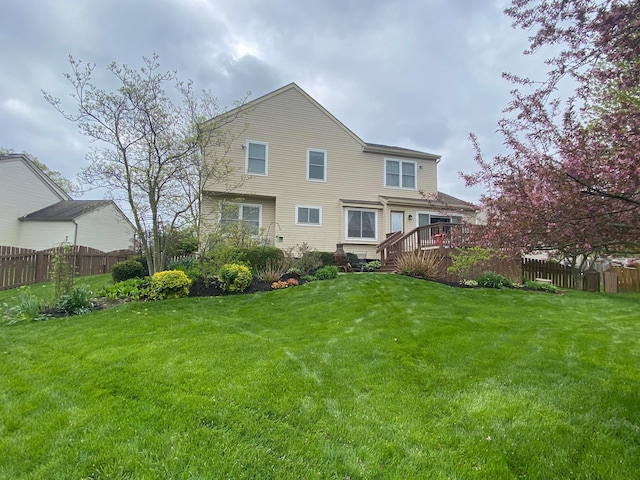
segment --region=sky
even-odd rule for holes
[[[466,189],[457,172],[476,172],[473,149],[467,136],[472,132],[478,136],[484,155],[491,156],[502,151],[502,139],[495,129],[509,98],[510,84],[500,76],[505,71],[529,76],[539,68],[542,60],[522,55],[527,46],[527,32],[515,31],[503,11],[509,0],[37,0],[2,0],[0,23],[0,147],[27,152],[71,180],[88,164],[89,142],[43,98],[43,90],[67,103],[72,88],[62,74],[70,72],[69,57],[96,65],[96,80],[115,88],[106,69],[111,62],[137,67],[142,66],[142,58],[158,54],[162,70],[176,70],[182,80],[192,79],[197,90],[210,90],[222,105],[230,106],[248,93],[250,101],[294,81],[364,141],[421,150],[443,156],[438,168],[438,190],[475,203],[483,189]],[[84,197],[95,198],[95,192]]]

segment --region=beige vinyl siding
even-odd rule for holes
[[[20,159],[0,161],[0,203],[1,207],[0,218],[0,245],[18,246],[30,248],[25,245],[20,245],[20,235],[21,223],[18,218],[63,200],[56,194]]]
[[[255,105],[246,118],[239,120],[235,132],[237,139],[233,142],[227,155],[237,175],[245,172],[246,144],[248,140],[268,143],[268,176],[249,176],[242,186],[233,191],[235,195],[270,197],[276,198],[273,220],[279,227],[279,235],[283,237],[283,242],[275,245],[285,248],[294,247],[305,242],[321,251],[334,251],[337,243],[345,243],[345,209],[340,199],[350,199],[377,203],[377,241],[351,242],[353,249],[375,251],[375,245],[385,238],[389,221],[379,200],[379,195],[398,196],[420,199],[419,188],[427,193],[436,191],[436,160],[411,159],[416,165],[416,190],[385,188],[384,167],[385,158],[403,159],[402,157],[363,152],[363,143],[296,88],[289,88]],[[307,161],[309,148],[326,151],[326,182],[307,181]],[[296,205],[322,206],[322,227],[295,225]],[[207,189],[213,191],[225,191],[224,185],[207,184]],[[213,207],[205,204],[205,212]],[[267,220],[263,218],[263,227],[267,226]]]

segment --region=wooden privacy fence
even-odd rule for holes
[[[604,272],[604,283],[605,291],[610,293],[627,292],[640,292],[640,269],[636,268],[620,267],[615,267],[611,266],[608,270]]]
[[[573,268],[554,262],[543,260],[523,258],[522,263],[522,279],[525,281],[534,281],[539,278],[551,280],[552,284],[560,288],[567,288],[572,289],[576,288],[574,272]]]
[[[4,290],[49,280],[53,262],[54,255],[61,251],[61,247],[40,251],[15,247],[0,246],[0,290]],[[128,250],[122,250],[106,252],[82,246],[70,246],[70,255],[75,266],[75,275],[84,276],[109,273],[114,264],[135,256],[135,252]]]

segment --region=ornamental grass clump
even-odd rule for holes
[[[476,279],[479,286],[489,288],[494,288],[498,289],[503,288],[513,288],[514,286],[512,282],[506,277],[502,275],[498,274],[494,272],[485,272]]]
[[[168,270],[155,273],[151,279],[151,284],[149,298],[153,300],[160,300],[170,298],[179,298],[188,296],[189,292],[189,288],[192,282],[184,272],[177,270]]]
[[[442,277],[443,273],[443,258],[435,251],[415,251],[405,253],[396,259],[396,266],[398,273],[414,277],[425,279],[437,279]]]
[[[218,280],[223,291],[231,293],[238,292],[243,292],[251,283],[253,277],[248,267],[238,264],[224,264],[221,268],[218,274]]]

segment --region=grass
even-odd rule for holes
[[[261,294],[126,304],[83,316],[0,327],[0,478],[185,479],[189,478],[450,479],[635,478],[640,470],[640,295],[569,293],[561,295],[509,290],[458,289],[401,276],[362,274]]]

